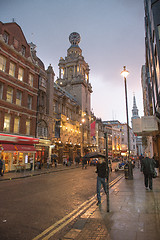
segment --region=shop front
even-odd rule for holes
[[[51,145],[51,141],[49,140],[43,139],[39,139],[39,143],[38,144],[37,143],[35,147],[36,149],[35,160],[35,164],[36,168],[40,168],[40,166],[47,164],[47,159],[48,155],[50,158],[51,152],[50,154],[51,149],[50,151]]]
[[[5,171],[7,172],[12,171],[16,171],[21,170],[30,169],[31,163],[30,164],[31,160],[34,164],[36,150],[33,143],[39,142],[38,141],[38,139],[20,136],[11,135],[3,134],[0,134],[0,149],[1,159],[2,157],[4,161],[5,159]],[[5,139],[4,136],[4,135],[5,135]]]

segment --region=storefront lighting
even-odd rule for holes
[[[68,116],[66,120],[68,121],[69,120]]]

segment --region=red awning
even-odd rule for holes
[[[15,146],[16,145],[10,144],[0,144],[0,150],[9,151],[16,151]]]
[[[33,144],[37,144],[39,143],[39,139],[37,138],[28,137],[24,136],[16,135],[12,135],[8,134],[0,133],[0,142],[10,143],[13,142],[11,143],[24,144],[28,144],[32,145]]]
[[[36,152],[36,150],[34,146],[32,145],[16,145],[15,147],[17,151],[24,152]]]

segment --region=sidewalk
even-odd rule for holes
[[[88,240],[92,239],[99,240],[159,240],[160,238],[160,177],[153,179],[153,191],[146,190],[144,186],[143,175],[139,169],[134,169],[134,179],[132,180],[121,179],[115,186],[110,189],[110,211],[108,214],[106,211],[106,196],[103,195],[102,199],[103,201],[100,207],[95,206],[90,209],[90,213],[88,216],[84,214],[81,217],[74,225],[70,232],[67,233],[63,238],[63,240],[69,239],[80,240]]]
[[[3,181],[10,180],[23,178],[36,176],[39,175],[46,174],[54,172],[62,171],[72,169],[78,167],[73,164],[70,166],[64,166],[60,164],[55,168],[56,167],[52,167],[48,169],[46,168],[48,167],[43,167],[40,169],[32,171],[26,170],[19,172],[10,172],[6,173],[2,176],[0,176],[0,181]],[[81,166],[80,164],[79,168]]]

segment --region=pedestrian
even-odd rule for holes
[[[2,177],[3,175],[3,162],[1,158],[0,160],[0,173]]]
[[[80,156],[78,154],[75,159],[76,166],[77,165],[79,165],[80,160]]]
[[[47,168],[49,168],[50,164],[50,157],[48,155],[47,162]]]
[[[97,171],[96,169],[97,177],[97,197],[98,203],[97,201],[97,206],[101,204],[101,194],[100,196],[101,185],[102,185],[106,195],[107,191],[106,184],[107,171],[106,170],[106,161],[105,163],[104,158],[100,157],[98,159],[97,167],[96,165]]]
[[[5,172],[5,161],[6,160],[2,159],[3,165],[2,169],[3,171],[3,176]]]
[[[88,158],[84,157],[82,159],[82,169],[85,169],[83,168],[87,169],[87,159]]]
[[[34,158],[30,157],[30,171],[32,171],[33,167],[33,159]]]
[[[73,161],[71,155],[69,158],[69,166],[71,166]]]
[[[57,161],[55,157],[54,159],[55,169],[57,166]]]
[[[155,169],[157,174],[157,178],[159,175],[159,162],[158,157],[155,153],[153,157],[153,158],[155,162]]]
[[[140,166],[140,170],[142,173],[142,163],[144,158],[142,154],[139,156]]]
[[[152,188],[152,180],[155,166],[155,162],[154,159],[149,158],[147,153],[145,153],[145,157],[142,162],[142,169],[144,176],[144,182],[146,189],[147,191],[148,189],[148,185],[150,190],[152,190],[153,186]]]

